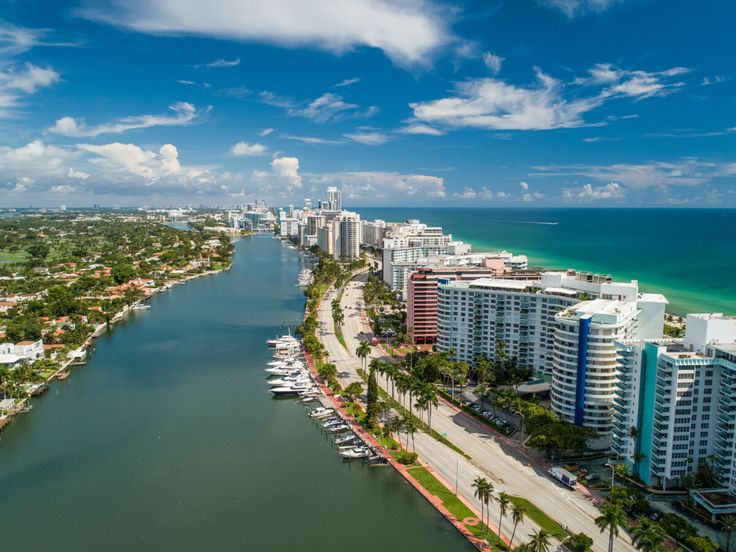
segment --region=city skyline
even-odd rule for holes
[[[486,3],[386,2],[379,0],[349,0],[327,9],[328,3],[282,0],[253,11],[247,2],[217,0],[200,9],[185,2],[38,2],[7,2],[0,10],[0,186],[4,206],[230,204],[259,199],[282,205],[324,196],[328,186],[341,188],[345,206],[391,205],[499,207],[508,206],[665,206],[736,207],[735,94],[728,23],[736,8],[713,1],[691,5],[631,0],[548,0]]]

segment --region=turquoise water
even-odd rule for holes
[[[274,400],[266,388],[263,368],[271,356],[264,342],[300,319],[305,298],[294,285],[300,266],[299,254],[266,235],[240,240],[232,271],[198,279],[152,298],[152,310],[133,313],[128,321],[101,337],[89,362],[34,402],[32,412],[18,417],[0,434],[0,541],[2,550],[86,552],[137,551],[167,552],[303,550],[309,552],[349,549],[358,552],[377,550],[471,550],[470,545],[392,470],[342,462],[330,441],[295,400]]]
[[[706,209],[576,209],[370,208],[359,208],[363,218],[380,218],[393,221],[416,218],[430,225],[439,225],[456,238],[472,244],[475,250],[502,248],[529,255],[530,264],[552,268],[573,268],[610,274],[619,279],[637,279],[645,291],[665,293],[670,302],[669,310],[677,314],[712,311],[736,314],[736,210]]]

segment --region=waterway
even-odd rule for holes
[[[33,403],[33,412],[17,417],[0,435],[0,540],[2,550],[47,551],[280,551],[293,548],[305,551],[353,550],[451,551],[472,549],[460,535],[390,468],[370,468],[341,461],[331,443],[296,401],[272,399],[265,386],[263,369],[270,355],[263,341],[300,319],[304,298],[294,284],[301,262],[297,252],[264,235],[239,240],[232,271],[195,280],[152,298],[152,310],[133,313],[132,318],[99,339],[90,361]]]

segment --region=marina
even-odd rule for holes
[[[329,434],[309,411],[323,405],[318,398],[305,404],[300,397],[276,399],[265,384],[265,369],[275,352],[263,343],[288,331],[283,321],[297,321],[303,312],[304,296],[293,284],[303,262],[298,254],[265,234],[239,241],[232,269],[209,278],[201,278],[151,298],[152,310],[98,337],[95,354],[67,380],[54,382],[46,393],[34,400],[33,416],[20,416],[3,431],[0,443],[0,485],[3,490],[0,518],[4,547],[32,551],[60,550],[152,551],[239,550],[279,551],[285,549],[284,522],[306,552],[329,550],[334,542],[348,543],[357,552],[378,548],[408,551],[473,549],[428,503],[393,471],[363,468],[364,459],[344,460],[334,441],[350,432]],[[44,517],[44,531],[38,531],[40,512],[53,513]],[[366,526],[382,528],[368,536]],[[324,535],[329,519],[329,539]]]

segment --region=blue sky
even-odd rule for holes
[[[736,4],[722,1],[592,0],[517,0],[440,3],[426,0],[210,0],[201,3],[188,0],[5,0],[0,6],[0,206],[229,204],[261,198],[280,205],[320,197],[327,186],[342,186],[347,205],[587,206],[736,206],[736,71],[734,67]]]

